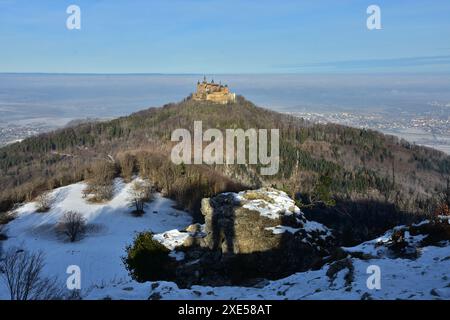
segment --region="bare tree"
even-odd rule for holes
[[[57,285],[57,279],[51,279],[43,276],[42,271],[44,267],[44,256],[42,252],[32,253],[14,248],[10,248],[5,254],[0,264],[0,268],[2,272],[2,277],[6,284],[9,291],[11,300],[48,300],[61,299],[63,295],[62,287]]]
[[[74,242],[78,240],[85,234],[86,230],[86,220],[80,213],[73,211],[67,211],[60,220],[57,225],[57,231],[63,234],[68,238],[70,242]]]
[[[151,184],[147,181],[137,180],[133,182],[133,183],[129,192],[129,199],[130,207],[135,207],[134,213],[138,215],[143,215],[146,203],[152,199],[152,189]]]
[[[37,208],[37,212],[44,213],[42,212],[46,212],[50,210],[53,203],[53,198],[50,193],[46,192],[47,193],[43,193],[36,198]]]

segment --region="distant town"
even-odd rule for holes
[[[18,125],[10,123],[0,126],[0,146],[2,146],[16,142],[18,142],[26,138],[36,135],[54,130],[57,127],[40,122],[33,122],[22,125]]]
[[[74,126],[82,123],[93,122],[112,119],[111,117],[102,119],[98,118],[73,119],[43,119],[12,122],[8,122],[0,123],[0,147],[17,142],[21,141],[24,139],[61,128],[65,127]]]
[[[395,135],[412,143],[431,147],[450,154],[450,108],[441,105],[442,108],[420,113],[409,113],[401,110],[398,115],[394,117],[390,112],[389,114],[370,112],[358,113],[354,111],[350,112],[313,112],[309,111],[297,112],[291,112],[292,115],[297,116],[316,123],[335,123],[358,128],[365,128],[379,131],[383,133]]]

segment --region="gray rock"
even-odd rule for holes
[[[238,194],[232,193],[224,193],[212,198],[203,199],[201,205],[201,211],[205,219],[205,226],[204,231],[206,235],[203,239],[205,247],[214,252],[220,253],[222,262],[232,259],[236,260],[228,267],[232,269],[242,269],[243,274],[247,271],[260,275],[273,274],[288,274],[292,272],[308,269],[319,264],[322,258],[329,253],[328,249],[333,247],[333,238],[329,230],[317,223],[313,224],[308,222],[292,200],[283,192],[270,188],[264,188],[257,190],[246,191]]]

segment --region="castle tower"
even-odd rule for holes
[[[197,91],[192,95],[192,99],[198,101],[209,101],[221,104],[226,104],[231,102],[235,102],[236,98],[235,94],[230,92],[227,85],[223,86],[222,83],[216,84],[213,79],[208,83],[205,75],[203,81],[204,82],[197,81]]]
[[[217,85],[212,78],[210,83],[206,80],[206,76],[203,77],[203,82],[197,81],[197,91],[192,94],[192,99],[196,101],[209,101],[221,104],[225,104],[237,101],[236,100],[236,95],[229,90],[228,85],[222,85],[222,81]]]

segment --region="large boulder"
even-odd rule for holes
[[[224,253],[241,254],[251,254],[257,252],[263,252],[278,249],[282,246],[285,239],[300,238],[302,243],[311,245],[318,249],[329,244],[332,239],[332,235],[329,229],[319,223],[308,221],[292,199],[288,197],[286,193],[272,188],[265,188],[257,190],[245,191],[238,193],[225,193],[212,198],[206,198],[202,200],[201,211],[205,218],[205,229],[206,234],[205,243],[211,250],[219,250]]]
[[[288,197],[286,193],[272,188],[264,188],[257,190],[245,191],[238,193],[226,193],[210,198],[203,199],[201,209],[205,218],[204,235],[202,245],[212,252],[221,257],[221,263],[231,270],[235,268],[242,273],[274,278],[319,266],[322,258],[330,254],[334,239],[330,230],[320,223],[308,221],[292,199]]]

